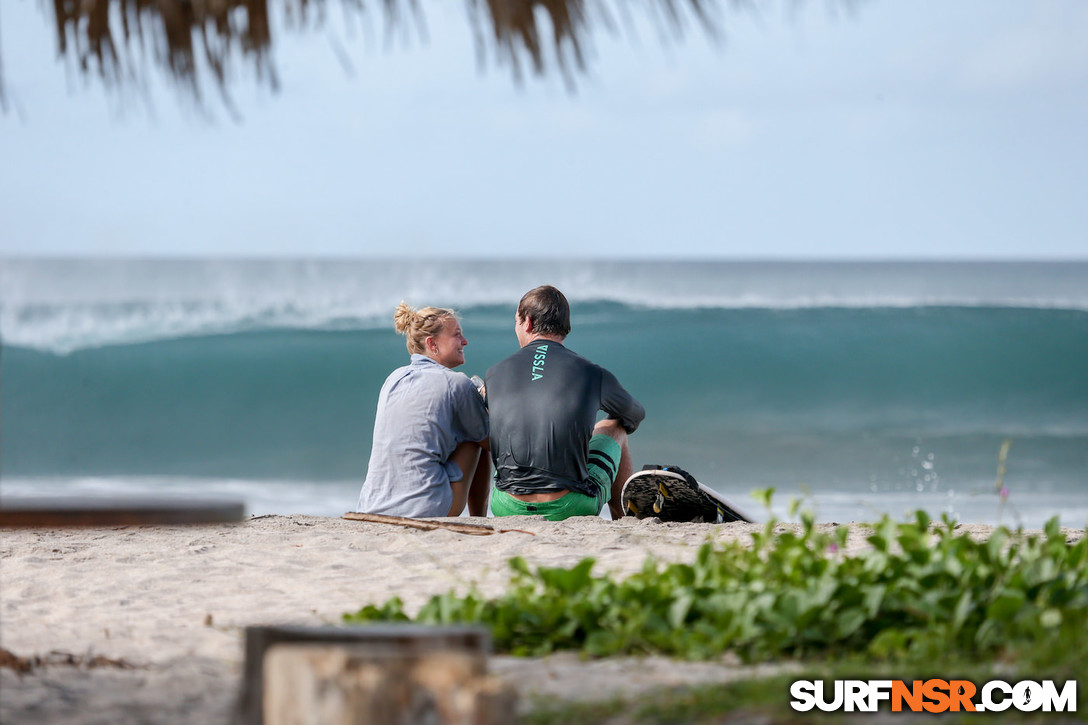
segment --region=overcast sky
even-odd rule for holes
[[[59,60],[45,2],[2,0],[0,43],[9,109],[0,119],[0,255],[520,256],[818,258],[1087,258],[1088,246],[1088,4],[1082,0],[868,0],[854,13],[836,12],[828,0],[810,0],[793,16],[786,1],[765,5],[763,14],[724,12],[726,42],[717,48],[697,30],[669,49],[644,25],[636,39],[596,34],[589,72],[571,95],[557,73],[519,85],[493,63],[480,73],[462,2],[423,2],[430,42],[384,48],[338,22],[315,34],[278,36],[274,53],[283,88],[275,95],[240,68],[233,93],[242,121],[233,121],[213,95],[208,100],[209,121],[150,70],[152,110],[130,89],[122,96],[85,83]],[[343,44],[355,72],[344,72],[329,37]]]

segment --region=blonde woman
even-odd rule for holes
[[[402,301],[394,313],[394,329],[406,337],[411,363],[390,373],[379,394],[370,461],[356,511],[411,517],[459,516],[468,504],[470,515],[485,516],[490,476],[489,456],[480,452],[486,446],[489,433],[488,417],[482,396],[466,375],[452,370],[465,363],[464,348],[468,342],[453,310],[425,306],[417,311]]]

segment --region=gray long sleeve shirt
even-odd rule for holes
[[[357,504],[357,511],[409,517],[447,516],[452,502],[451,481],[459,481],[463,475],[458,466],[449,459],[457,445],[465,441],[481,441],[489,436],[488,416],[481,395],[466,375],[451,370],[423,355],[413,354],[409,365],[397,369],[389,375],[379,394],[370,462]]]

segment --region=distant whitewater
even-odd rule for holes
[[[807,495],[823,520],[859,520],[920,507],[974,521],[1037,524],[1058,513],[1068,526],[1088,524],[1088,263],[913,263],[329,261],[0,260],[0,379],[3,407],[0,494],[78,494],[123,493],[219,494],[245,498],[252,512],[340,514],[351,507],[365,473],[378,388],[388,371],[407,360],[403,339],[392,332],[391,312],[399,301],[457,307],[470,342],[464,372],[480,374],[514,349],[513,312],[520,294],[539,283],[556,284],[574,304],[574,329],[567,346],[609,367],[648,409],[648,418],[631,442],[636,462],[678,463],[741,504],[752,487],[777,487],[780,508],[789,494]],[[1004,499],[994,484],[998,450],[1011,439]]]

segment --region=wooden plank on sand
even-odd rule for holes
[[[427,520],[396,516],[353,512],[348,512],[343,515],[344,519],[351,520],[396,525],[424,530],[430,530],[443,529],[470,535],[489,535],[499,533],[517,532],[536,535],[532,532],[516,529],[496,529],[489,525]]]
[[[180,525],[237,522],[244,518],[244,503],[232,500],[207,500],[152,498],[26,497],[5,497],[0,500],[0,527],[8,528],[85,527],[127,525]]]

